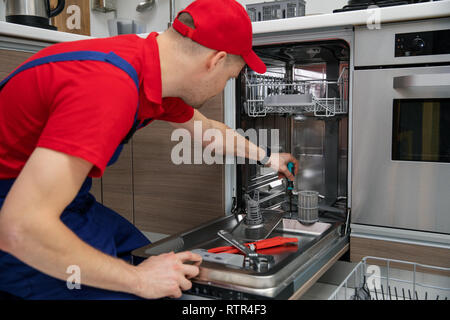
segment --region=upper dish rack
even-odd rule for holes
[[[303,114],[307,113],[312,114],[317,117],[331,117],[348,112],[348,68],[343,68],[337,80],[333,81],[327,80],[295,80],[287,81],[283,75],[274,73],[270,75],[263,75],[246,72],[245,77],[246,86],[244,108],[248,115],[252,117],[263,117],[269,114]]]

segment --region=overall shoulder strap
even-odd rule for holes
[[[84,61],[88,60],[93,61],[99,61],[109,63],[126,72],[133,81],[139,93],[139,80],[137,72],[130,63],[113,52],[106,53],[95,51],[73,51],[71,52],[66,52],[52,55],[32,60],[22,65],[13,72],[2,81],[0,83],[0,91],[6,84],[6,83],[19,73],[32,68],[49,63],[72,61]],[[133,126],[125,138],[122,143],[127,143],[139,126],[137,118],[139,105],[138,103]]]
[[[130,63],[113,52],[107,53],[92,51],[74,51],[72,52],[67,52],[48,56],[29,61],[18,68],[1,82],[0,83],[0,89],[13,77],[19,73],[37,66],[49,63],[71,61],[81,61],[86,60],[106,62],[111,64],[119,68],[128,74],[135,84],[138,91],[139,89],[139,81],[137,73],[133,66]]]

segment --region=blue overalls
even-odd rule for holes
[[[65,208],[60,217],[61,221],[84,241],[104,253],[129,261],[131,257],[130,252],[135,249],[151,243],[137,228],[117,213],[97,202],[94,196],[89,193],[92,183],[92,179],[88,177],[84,182],[74,200]],[[80,289],[68,289],[66,282],[46,275],[27,265],[6,252],[0,250],[0,291],[6,292],[20,298],[31,299],[138,299],[138,297],[129,294],[104,290],[87,286],[82,284]],[[92,51],[78,51],[58,54],[36,59],[28,62],[20,67],[0,83],[0,91],[12,77],[23,71],[43,64],[67,61],[74,61],[91,60],[109,63],[126,72],[134,82],[139,93],[139,82],[137,73],[133,66],[113,52],[107,53]],[[108,166],[116,162],[123,148],[123,144],[128,142],[137,129],[147,124],[150,118],[140,124],[137,118],[138,110],[137,110],[132,128],[116,150],[109,162]],[[15,180],[9,179],[0,181],[0,209]],[[81,269],[81,282],[84,276]]]

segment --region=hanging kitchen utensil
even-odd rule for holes
[[[141,13],[152,10],[154,7],[156,2],[154,1],[156,0],[147,0],[142,2],[141,2],[137,5],[136,10],[136,11]]]

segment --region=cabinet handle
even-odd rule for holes
[[[450,88],[450,73],[437,73],[433,74],[424,74],[412,75],[406,76],[394,77],[393,85],[394,89],[408,89],[432,87],[437,87],[441,88],[443,87]]]

